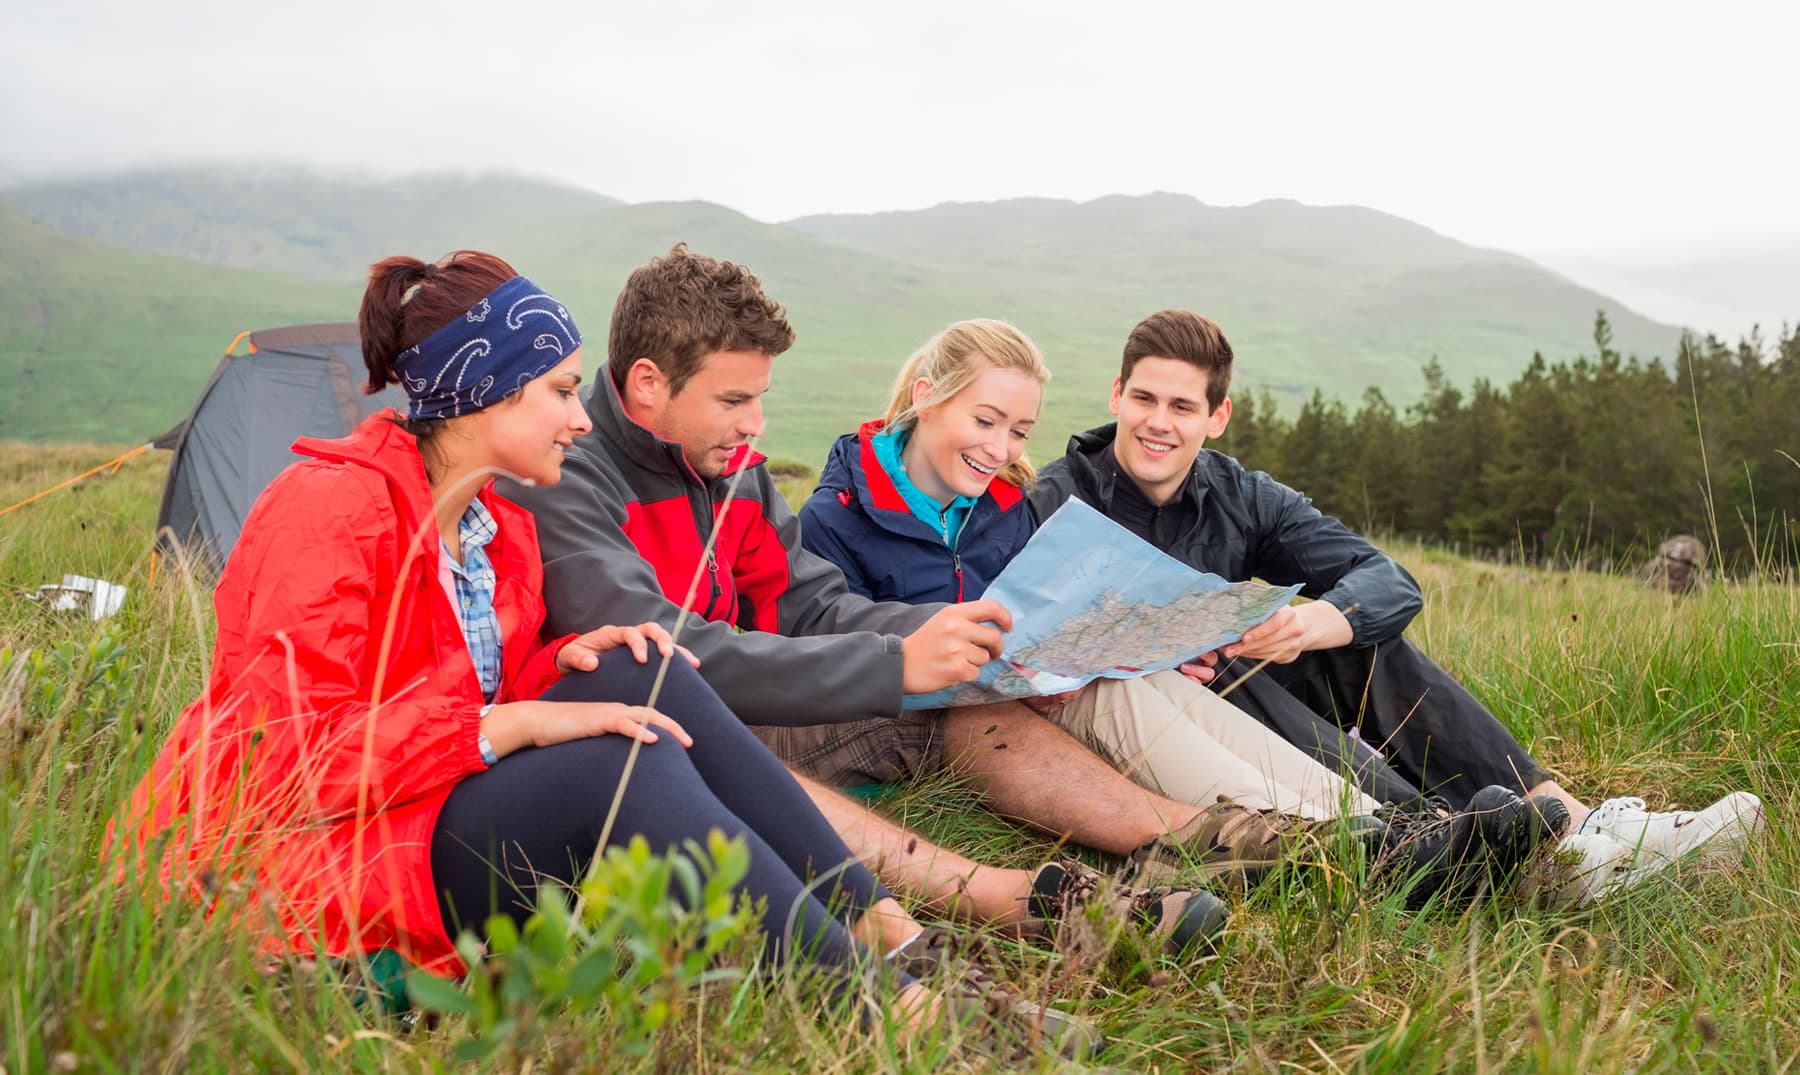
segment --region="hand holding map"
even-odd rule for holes
[[[924,695],[908,695],[903,705],[910,710],[955,707],[1076,690],[1097,678],[1129,678],[1173,667],[1236,640],[1291,601],[1299,586],[1274,587],[1252,582],[1233,583],[1186,566],[1151,546],[1080,500],[1071,499],[1051,516],[984,594],[1012,611],[1014,629],[1006,635],[1002,656],[984,667],[977,682]]]

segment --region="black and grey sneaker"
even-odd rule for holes
[[[1231,915],[1224,902],[1211,892],[1198,888],[1138,889],[1074,860],[1057,860],[1041,866],[1034,876],[1027,933],[1048,935],[1056,925],[1087,912],[1090,907],[1100,907],[1108,918],[1139,928],[1173,954],[1211,954]]]

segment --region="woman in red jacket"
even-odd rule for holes
[[[608,840],[644,835],[659,853],[716,830],[748,841],[751,863],[742,891],[768,902],[768,955],[784,960],[798,947],[810,960],[851,970],[867,954],[856,939],[867,916],[904,913],[846,848],[779,763],[716,698],[682,651],[647,709],[659,662],[676,651],[660,626],[610,627],[542,644],[541,564],[532,517],[493,492],[493,474],[556,483],[565,446],[591,425],[574,391],[581,378],[580,336],[564,307],[493,255],[461,251],[433,265],[396,257],[375,265],[359,319],[371,390],[402,382],[411,402],[406,419],[386,411],[340,441],[301,440],[301,456],[258,499],[216,590],[218,637],[206,693],[185,712],[118,822],[121,843],[156,860],[170,889],[192,891],[248,928],[265,928],[270,949],[346,956],[392,946],[428,970],[461,971],[451,936],[498,911],[522,919],[540,883],[574,881],[595,853],[633,741],[643,744]],[[935,1002],[902,973],[901,1011],[926,1013]],[[814,896],[801,877],[833,876]]]

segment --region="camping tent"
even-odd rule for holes
[[[298,458],[289,448],[299,436],[337,437],[348,433],[366,416],[385,406],[405,407],[405,397],[397,385],[375,395],[364,395],[360,341],[354,324],[316,324],[248,332],[248,354],[235,354],[238,341],[233,341],[186,419],[153,443],[173,451],[158,520],[159,545],[174,545],[217,566],[222,563],[237,539],[247,513],[259,494],[279,472]]]

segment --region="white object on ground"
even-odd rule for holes
[[[56,611],[84,612],[92,620],[98,621],[117,612],[122,606],[127,593],[127,587],[99,579],[70,574],[64,576],[60,585],[53,584],[41,586],[27,597],[43,603],[49,608]]]

